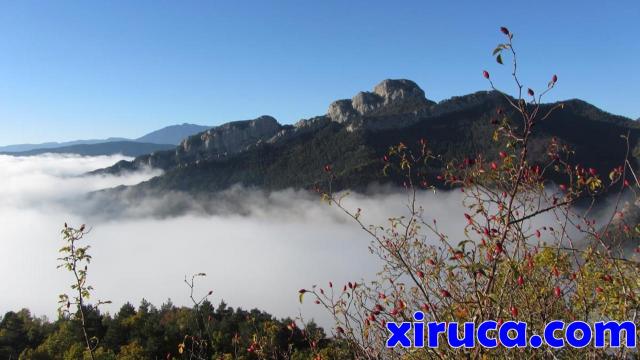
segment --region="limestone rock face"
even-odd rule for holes
[[[331,120],[337,122],[342,123],[350,121],[366,116],[381,116],[414,113],[427,107],[433,103],[426,99],[424,91],[418,85],[412,81],[403,79],[397,80],[388,79],[381,82],[375,86],[373,92],[360,92],[354,96],[351,100],[347,99],[335,101],[329,106],[328,115]]]
[[[351,102],[353,107],[360,115],[364,115],[372,112],[384,105],[385,99],[376,93],[366,92],[360,92],[352,98]]]
[[[426,103],[426,99],[424,91],[413,81],[404,79],[394,80],[386,79],[374,87],[374,93],[378,95],[384,99],[384,105],[405,103],[418,105]]]
[[[359,115],[353,107],[351,100],[347,99],[338,100],[331,103],[328,110],[328,114],[330,118],[334,121],[341,123],[348,121],[353,118],[357,117]]]
[[[278,123],[276,119],[270,116],[262,116],[257,119],[231,122],[220,126],[215,127],[200,134],[188,138],[182,141],[177,151],[183,154],[205,153],[214,154],[232,154],[240,152],[244,150],[248,147],[272,137],[281,130],[282,126]]]

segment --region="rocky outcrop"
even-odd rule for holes
[[[371,113],[378,109],[385,104],[385,98],[381,96],[376,93],[366,92],[360,92],[352,98],[351,103],[352,107],[361,115],[363,115]]]
[[[199,154],[222,155],[228,155],[240,152],[255,144],[268,139],[272,137],[281,130],[282,126],[278,123],[276,119],[270,116],[262,116],[253,120],[238,121],[227,123],[223,125],[215,127],[197,135],[192,136],[184,140],[176,150],[176,154],[186,156]]]
[[[373,92],[360,92],[351,99],[346,99],[335,101],[329,106],[328,115],[331,120],[337,122],[342,123],[369,116],[382,116],[394,114],[398,114],[415,113],[426,109],[434,103],[426,99],[424,91],[413,81],[402,79],[396,80],[388,79],[382,81],[374,87]]]
[[[424,92],[414,81],[404,79],[396,80],[386,79],[374,87],[374,93],[378,95],[384,99],[384,106],[393,105],[405,105],[419,107],[428,103]]]
[[[350,120],[359,116],[358,112],[354,109],[352,105],[352,101],[348,99],[338,100],[330,104],[328,111],[328,116],[334,121],[341,123],[346,122]]]

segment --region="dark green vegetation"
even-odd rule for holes
[[[206,321],[212,335],[212,343],[207,352],[207,358],[228,358],[253,359],[258,350],[270,354],[280,354],[270,358],[285,358],[302,359],[311,357],[309,334],[319,339],[315,343],[327,359],[343,358],[339,342],[326,340],[323,330],[310,323],[304,332],[297,327],[292,327],[290,319],[278,320],[266,313],[256,310],[247,311],[228,307],[223,301],[216,309],[208,301],[200,305],[199,315],[192,308],[176,307],[170,301],[158,308],[143,300],[137,309],[130,304],[125,304],[114,316],[102,314],[94,310],[86,309],[89,335],[100,339],[95,355],[95,359],[127,359],[132,360],[181,358],[178,346],[184,342],[183,356],[187,359],[191,343],[184,336],[198,336],[200,326]],[[0,359],[31,359],[35,360],[64,359],[75,360],[88,358],[79,322],[61,319],[53,322],[33,317],[27,309],[16,312],[9,312],[0,318]],[[248,351],[252,344],[256,344],[252,352]]]
[[[219,131],[209,145],[205,144],[207,133],[192,136],[180,147],[173,150],[142,156],[131,162],[122,162],[102,171],[117,173],[122,170],[130,170],[146,165],[164,168],[165,174],[136,186],[131,190],[176,190],[197,193],[210,193],[225,189],[235,184],[271,190],[290,188],[310,189],[324,176],[323,169],[326,164],[332,164],[335,190],[348,188],[362,190],[372,183],[399,182],[393,176],[385,177],[382,173],[382,159],[390,144],[404,143],[411,147],[424,138],[434,153],[445,159],[464,159],[481,153],[489,160],[498,157],[498,148],[490,136],[505,116],[515,119],[505,98],[495,92],[479,92],[437,103],[425,101],[416,104],[410,103],[384,105],[371,112],[363,114],[347,113],[348,120],[336,121],[328,115],[301,122],[295,126],[278,126],[277,131],[266,131],[263,136],[252,136],[253,145],[247,145],[243,127],[251,128],[262,119],[231,124],[235,130]],[[637,156],[636,146],[640,129],[637,122],[607,113],[585,102],[578,100],[568,100],[547,119],[537,124],[529,155],[534,164],[545,159],[546,145],[552,137],[575,150],[574,162],[606,172],[623,161],[627,144],[619,137],[630,132],[630,144],[633,158]],[[441,186],[437,178],[445,164],[434,161],[428,176],[430,185]],[[235,139],[243,139],[236,148],[229,147]],[[225,141],[225,152],[220,151],[221,138]],[[542,112],[557,104],[549,104],[542,107]],[[498,114],[495,109],[504,109],[504,114]],[[518,123],[514,121],[510,125],[518,128]]]
[[[49,153],[62,154],[73,154],[85,156],[92,156],[120,154],[133,157],[158,151],[166,150],[174,148],[174,145],[168,144],[144,143],[129,141],[115,141],[95,144],[81,144],[54,148],[38,149],[12,153],[5,153],[14,156],[31,156]]]

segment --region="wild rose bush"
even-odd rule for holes
[[[392,146],[383,160],[385,173],[401,175],[409,199],[407,213],[390,219],[385,225],[370,225],[362,222],[362,209],[348,209],[344,201],[345,195],[326,191],[322,197],[352,218],[372,239],[371,250],[384,264],[376,281],[368,283],[329,284],[300,290],[300,295],[311,296],[315,303],[326,308],[337,323],[333,333],[348,343],[352,358],[360,359],[483,358],[600,358],[604,357],[621,358],[632,356],[626,348],[548,348],[484,348],[458,349],[449,347],[442,335],[438,349],[387,349],[385,344],[389,335],[385,323],[412,321],[414,311],[424,311],[426,322],[473,322],[477,325],[486,320],[528,322],[528,335],[542,334],[545,323],[553,320],[594,322],[600,320],[636,320],[638,311],[640,291],[637,259],[628,250],[637,231],[632,219],[626,219],[622,206],[623,193],[631,192],[638,186],[633,167],[626,157],[608,174],[571,162],[573,151],[553,138],[546,145],[546,158],[532,159],[529,153],[537,124],[547,121],[552,112],[561,110],[562,104],[550,108],[541,106],[542,98],[557,85],[558,77],[553,74],[546,88],[539,93],[522,85],[518,73],[517,54],[513,45],[513,34],[504,26],[501,30],[506,40],[497,46],[493,54],[500,65],[509,57],[516,94],[512,97],[497,89],[487,71],[482,73],[492,89],[503,95],[510,107],[496,110],[494,140],[501,150],[490,154],[477,154],[464,159],[450,160],[435,181],[463,193],[465,213],[456,214],[465,233],[463,238],[450,237],[440,229],[436,220],[429,218],[429,204],[417,204],[419,192],[435,190],[426,174],[432,165],[444,161],[430,151],[427,139],[415,144]],[[614,196],[615,203],[609,217],[596,219],[594,209],[605,196]],[[620,134],[628,149],[628,134]],[[332,170],[327,164],[330,190]]]

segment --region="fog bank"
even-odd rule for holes
[[[87,238],[94,258],[89,270],[89,281],[96,289],[94,299],[111,300],[115,303],[106,309],[114,313],[127,300],[136,305],[144,298],[159,306],[169,298],[177,305],[188,305],[188,290],[183,282],[185,275],[204,272],[209,275],[196,284],[202,294],[213,289],[213,303],[223,300],[233,307],[258,308],[279,317],[296,316],[301,312],[307,319],[316,317],[323,326],[330,325],[327,315],[310,301],[300,306],[296,290],[316,284],[325,286],[330,280],[339,285],[349,281],[372,280],[380,267],[377,258],[369,253],[370,238],[350,219],[335,207],[321,202],[319,196],[302,191],[287,190],[270,193],[236,187],[205,200],[178,193],[130,198],[124,192],[115,202],[103,193],[86,197],[87,193],[114,186],[135,184],[160,174],[157,170],[148,169],[120,176],[106,175],[85,176],[86,172],[112,164],[124,158],[120,156],[85,157],[65,155],[45,155],[33,157],[0,156],[0,253],[2,257],[0,264],[0,312],[28,307],[36,314],[55,318],[58,294],[68,291],[71,276],[56,268],[57,251],[63,244],[60,233],[63,222],[75,225],[85,223],[92,229]],[[426,208],[425,219],[438,219],[438,226],[455,243],[464,238],[459,223],[464,222],[461,192],[425,192],[419,194],[419,203]],[[369,196],[351,194],[346,203],[350,209],[363,208],[362,221],[372,224],[384,224],[389,217],[407,214],[407,194],[388,190]],[[180,215],[172,216],[174,209],[180,209]],[[541,223],[552,219],[536,219]]]

